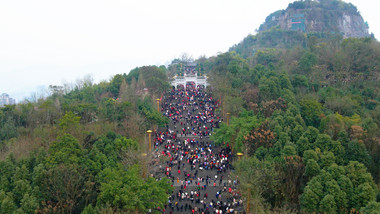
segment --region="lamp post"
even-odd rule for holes
[[[157,111],[160,112],[159,103],[160,105],[160,99],[158,98],[156,99],[157,105]]]
[[[239,160],[241,160],[241,158],[243,155],[243,153],[239,153],[241,152],[237,153],[238,159]]]
[[[151,150],[151,136],[152,130],[148,130],[147,133],[148,133],[149,143],[149,153]]]

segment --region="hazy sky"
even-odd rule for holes
[[[138,66],[167,64],[184,53],[196,58],[202,55],[210,56],[227,51],[229,47],[239,42],[247,35],[254,32],[270,13],[280,9],[285,9],[291,0],[159,0],[67,0],[63,1],[53,0],[1,0],[0,5],[0,93],[8,93],[19,101],[44,86],[53,85],[61,85],[65,82],[73,82],[91,74],[95,81],[109,80],[111,76],[120,73],[127,73],[132,69]],[[380,15],[378,11],[380,3],[373,0],[349,0],[356,6],[376,37],[380,36]]]

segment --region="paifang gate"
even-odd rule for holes
[[[178,86],[182,86],[186,88],[186,84],[187,85],[190,83],[194,83],[195,85],[195,87],[200,86],[208,87],[207,78],[207,76],[203,75],[204,76],[199,76],[197,71],[196,68],[196,64],[188,63],[185,67],[183,76],[174,76],[174,80],[171,83],[172,86],[175,86],[175,88],[178,88]]]

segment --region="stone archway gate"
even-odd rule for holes
[[[204,85],[202,86],[207,87],[208,85],[207,80],[207,76],[195,76],[197,75],[192,76],[188,76],[184,75],[186,76],[175,76],[173,82],[172,80],[171,85],[176,87],[176,88],[180,85],[182,85],[186,88],[187,83],[192,82],[194,82],[196,87],[199,85]]]

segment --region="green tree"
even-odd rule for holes
[[[305,52],[300,59],[299,66],[299,68],[302,72],[306,73],[310,72],[312,67],[317,63],[317,57],[314,53],[310,52]]]
[[[305,210],[309,212],[321,212],[332,213],[334,212],[345,213],[353,209],[358,210],[362,207],[365,207],[370,201],[374,201],[375,199],[377,189],[370,174],[366,170],[363,164],[356,162],[351,162],[346,166],[339,166],[334,163],[321,170],[319,174],[315,176],[308,182],[303,194],[301,196],[301,210]],[[318,199],[315,195],[320,196],[319,197],[319,208],[306,203],[316,204]],[[329,199],[333,196],[333,200],[327,201],[327,195]],[[316,194],[312,194],[312,192]]]
[[[344,121],[343,116],[337,113],[334,114],[331,114],[326,117],[322,119],[320,126],[321,133],[322,132],[327,134],[334,139],[337,139],[340,132],[345,131],[345,125]]]
[[[324,153],[328,151],[333,153],[336,161],[337,163],[342,164],[344,163],[344,158],[345,153],[344,148],[341,144],[340,142],[332,140],[329,135],[323,134],[319,134],[314,144],[314,148],[320,148],[323,153],[324,151]]]
[[[307,190],[306,188],[300,200],[301,209],[311,213],[316,211],[317,209],[318,211],[318,207],[320,199],[318,195],[310,189],[308,188]]]
[[[301,157],[295,155],[293,156],[286,156],[282,158],[275,158],[276,165],[276,169],[279,174],[279,179],[282,181],[279,188],[282,196],[284,197],[284,201],[286,201],[290,207],[294,207],[298,206],[299,202],[299,195],[301,192],[303,181],[303,177],[305,170],[305,166],[303,162]],[[295,149],[293,152],[295,153]]]
[[[296,148],[298,152],[299,155],[303,154],[306,151],[312,148],[311,144],[309,142],[308,138],[301,136],[296,142],[297,147]]]
[[[284,157],[291,156],[295,156],[296,154],[296,150],[294,145],[292,144],[287,144],[289,145],[285,145],[281,152]]]
[[[371,157],[368,153],[366,149],[364,144],[359,142],[355,140],[356,141],[351,141],[345,144],[344,143],[345,151],[345,160],[347,164],[350,161],[357,161],[361,163],[362,163],[368,167],[371,161]]]
[[[348,201],[346,193],[342,191],[336,180],[333,180],[326,182],[325,187],[328,194],[328,195],[332,195],[336,204],[337,210],[335,211],[347,210]],[[323,199],[321,202],[322,205],[323,201]]]
[[[77,131],[78,131],[80,123],[80,117],[75,115],[74,113],[70,111],[71,112],[67,112],[59,121],[60,132],[63,134],[66,133],[73,133]]]
[[[360,213],[361,212],[365,214],[378,214],[380,213],[379,209],[380,211],[380,202],[370,201],[372,202],[370,202],[364,207],[360,209]]]
[[[29,195],[32,191],[32,188],[29,182],[24,180],[19,180],[14,183],[14,190],[13,188],[12,192],[14,196],[14,200],[18,205],[22,199],[24,195],[24,194],[29,193]]]
[[[44,207],[48,208],[48,212],[63,212],[71,213],[75,210],[80,210],[84,208],[85,202],[89,200],[91,190],[92,190],[94,183],[90,178],[86,172],[86,171],[74,165],[69,165],[61,164],[56,166],[55,166],[45,172],[44,178],[42,182],[40,187],[42,195],[44,200],[42,203]]]
[[[14,173],[15,173],[12,179],[15,181],[22,180],[29,180],[30,178],[30,174],[28,169],[26,165],[27,164],[24,164],[20,167],[16,167],[16,169]]]
[[[351,181],[354,186],[355,187],[356,187],[363,183],[367,183],[365,182],[372,184],[371,186],[374,188],[373,180],[371,174],[367,172],[367,168],[363,164],[356,161],[350,161],[345,167],[346,175]]]
[[[1,202],[1,210],[0,212],[4,214],[13,213],[15,211],[17,206],[16,205],[14,202],[13,198],[9,195],[4,196]]]
[[[344,193],[346,193],[346,196],[348,200],[348,208],[350,204],[349,201],[352,199],[353,195],[354,188],[352,183],[350,179],[346,176],[341,174],[337,180],[339,186]]]
[[[64,163],[65,164],[80,164],[83,160],[83,152],[78,142],[73,136],[69,134],[66,134],[60,137],[59,136],[58,141],[57,141],[52,144],[49,149],[49,156],[47,157],[46,164],[49,167]]]
[[[123,167],[119,165],[117,168],[113,169],[108,168],[102,171],[99,178],[100,184],[100,192],[98,198],[98,205],[104,205],[109,204],[114,208],[122,212],[133,212],[137,211],[146,213],[148,209],[154,209],[158,207],[163,207],[167,200],[168,194],[172,189],[166,178],[158,181],[150,177],[145,180],[138,175],[140,175],[138,166],[133,167],[127,171],[123,169]]]
[[[12,187],[12,179],[14,175],[14,173],[16,169],[16,165],[14,157],[12,153],[11,154],[7,156],[5,161],[0,161],[0,168],[1,172],[0,177],[0,189],[6,191],[11,191]]]
[[[323,213],[337,213],[337,208],[335,200],[333,195],[327,194],[320,202],[319,211]]]
[[[119,74],[118,74],[114,76],[110,82],[109,86],[109,90],[111,93],[114,99],[115,98],[116,98],[119,92],[120,87],[124,78],[123,75]]]
[[[361,183],[356,189],[355,187],[353,198],[353,206],[356,210],[360,210],[361,207],[365,207],[369,202],[374,201],[375,201],[376,197],[376,192],[374,188],[368,183]]]
[[[6,118],[2,121],[0,121],[1,122],[0,131],[0,140],[8,140],[12,138],[18,137],[19,135],[18,130],[17,132],[17,127],[15,123],[15,120],[11,117],[7,117],[9,118]]]
[[[335,163],[336,159],[335,155],[331,152],[330,151],[326,151],[322,153],[320,157],[320,164],[324,169],[324,167],[328,167]]]
[[[320,171],[320,167],[318,163],[313,159],[309,159],[306,164],[305,171],[305,175],[310,178],[311,178],[316,175],[318,175]]]
[[[274,100],[278,98],[280,96],[281,88],[280,82],[278,78],[274,76],[272,76],[268,78],[266,77],[262,77],[260,80],[259,89],[259,93],[261,100],[265,101],[270,100]]]
[[[220,124],[220,128],[216,129],[214,133],[211,138],[219,145],[223,145],[223,143],[228,143],[233,145],[237,151],[247,151],[248,148],[244,148],[243,142],[245,141],[245,136],[249,135],[250,131],[257,127],[261,123],[256,116],[252,115],[252,112],[242,112],[239,117],[231,117],[229,127],[224,123]]]
[[[39,202],[38,201],[33,195],[30,195],[27,193],[26,192],[21,200],[20,205],[22,209],[25,213],[34,213],[38,210],[39,206]]]
[[[307,138],[309,142],[310,143],[314,143],[317,138],[319,134],[319,132],[317,128],[310,126],[308,126],[308,127],[305,132],[304,132],[302,136]]]
[[[243,196],[246,200],[250,199],[250,201],[245,201],[245,205],[249,203],[256,205],[252,206],[253,212],[257,212],[259,213],[265,211],[268,203],[274,205],[281,202],[277,199],[279,199],[279,194],[276,190],[279,184],[278,172],[275,170],[274,163],[270,161],[265,160],[261,161],[253,157],[245,157],[240,161],[234,162],[235,172],[237,176],[239,176],[241,184],[240,187]]]
[[[318,127],[320,122],[320,117],[322,113],[322,106],[318,101],[310,99],[304,99],[299,102],[300,106],[301,114],[305,121],[306,125],[311,126]]]
[[[312,150],[306,150],[303,154],[304,163],[305,161],[307,164],[308,160],[312,159],[318,162],[319,161],[319,157],[316,151]]]
[[[301,195],[300,200],[301,210],[305,210],[309,212],[317,212],[318,210],[319,204],[323,196],[323,187],[321,183],[315,178],[313,178],[307,185],[305,188],[304,193]]]

